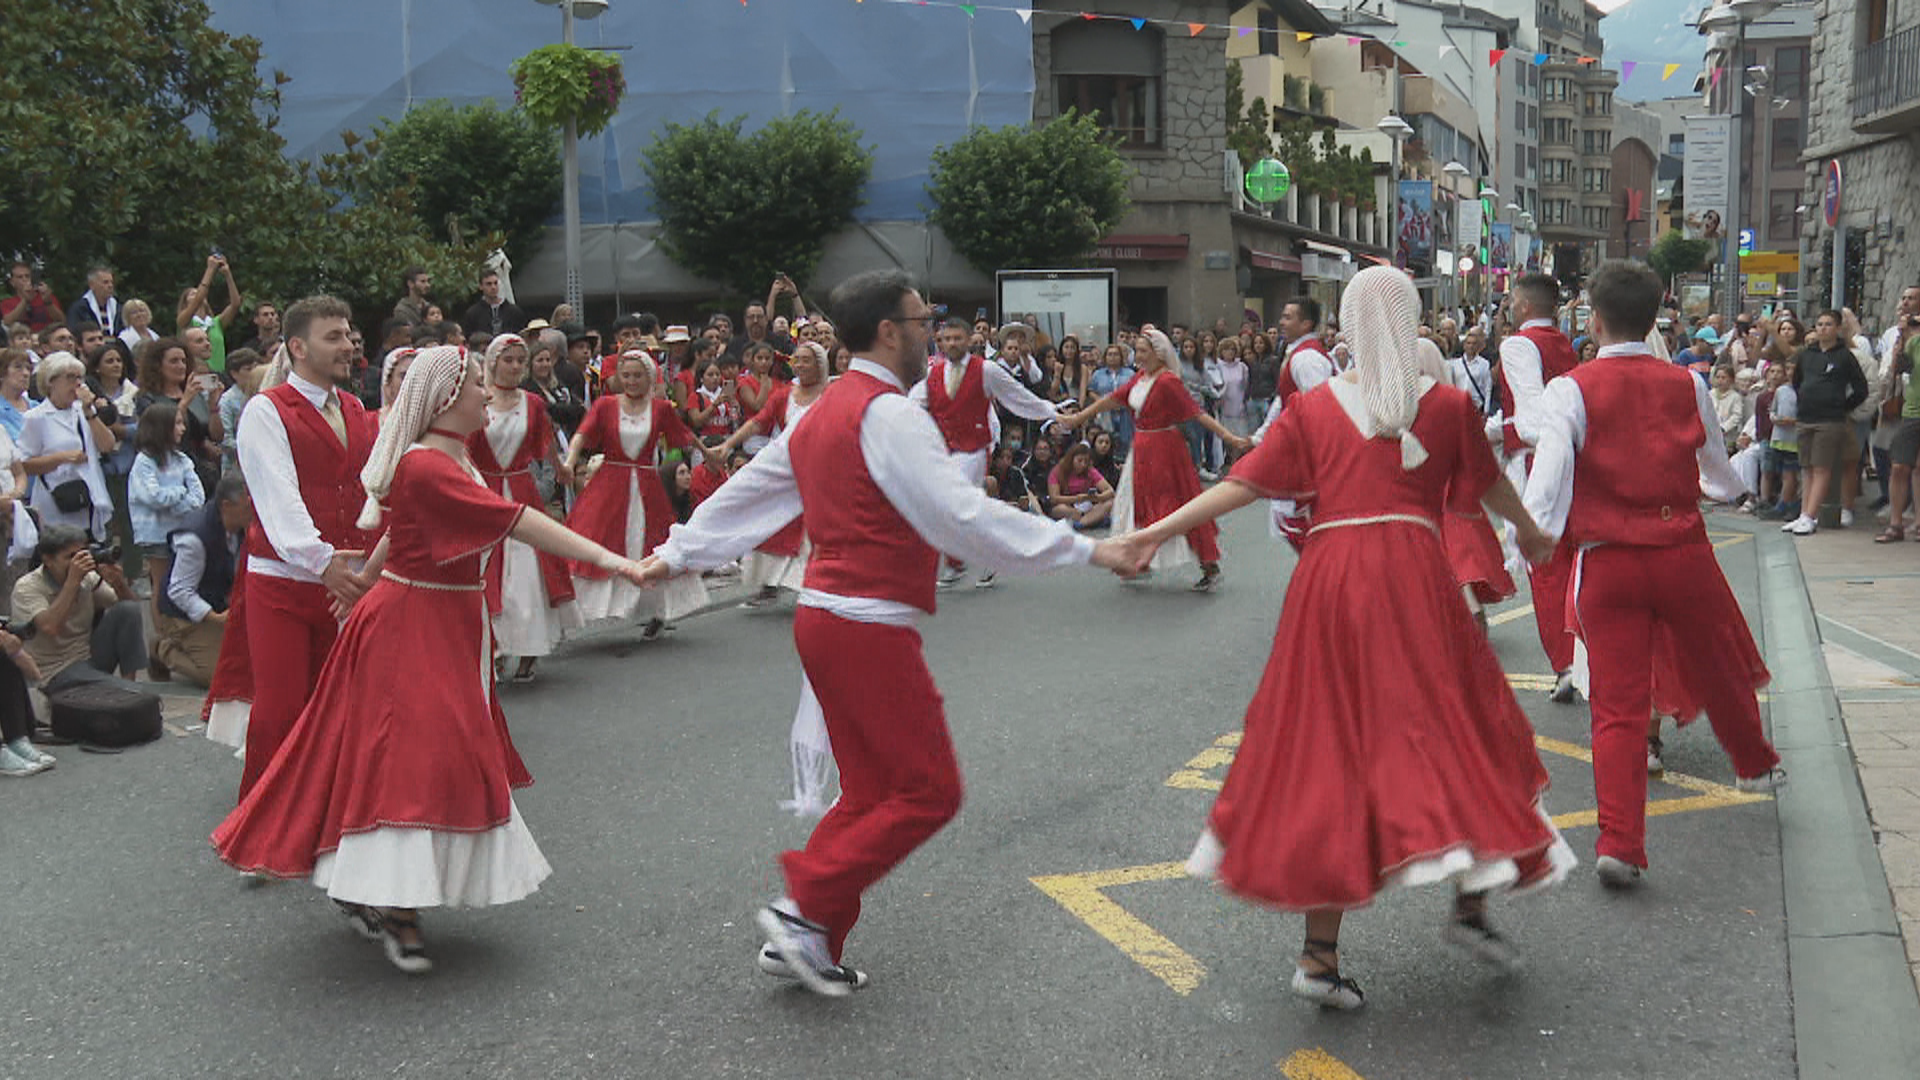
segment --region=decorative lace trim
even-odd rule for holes
[[[434,591],[457,592],[480,592],[484,587],[481,582],[467,583],[449,583],[421,581],[404,577],[384,569],[380,572],[382,578],[405,586]]]
[[[1423,516],[1408,514],[1383,514],[1368,516],[1340,519],[1313,524],[1308,531],[1308,535],[1332,528],[1400,522],[1421,525],[1438,536],[1440,531],[1436,523]]]

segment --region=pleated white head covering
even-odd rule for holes
[[[1356,273],[1347,288],[1341,302],[1341,326],[1350,338],[1359,389],[1364,403],[1369,437],[1384,436],[1400,440],[1403,470],[1415,469],[1427,459],[1426,451],[1409,430],[1417,416],[1422,387],[1418,345],[1419,301],[1411,279],[1404,273],[1391,267],[1373,266]]]
[[[1444,355],[1437,343],[1430,338],[1418,338],[1417,349],[1418,373],[1432,379],[1437,383],[1450,384]]]
[[[1149,345],[1165,370],[1178,374],[1180,370],[1180,363],[1177,351],[1166,334],[1153,326],[1141,330],[1141,336],[1147,339]]]
[[[292,364],[289,347],[283,342],[274,350],[258,388],[263,391],[273,388],[285,383],[291,371]]]
[[[1667,349],[1665,340],[1656,326],[1654,330],[1650,330],[1646,339],[1646,343],[1651,353],[1662,360],[1671,361],[1672,358]]]
[[[418,350],[387,413],[361,477],[366,499],[357,523],[363,529],[377,528],[384,514],[383,503],[390,491],[394,473],[402,456],[454,402],[475,362],[462,346],[437,346]]]

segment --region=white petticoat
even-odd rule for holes
[[[1120,479],[1116,492],[1111,534],[1117,538],[1135,530],[1134,480],[1133,482],[1135,456],[1130,454],[1122,468]],[[1184,535],[1175,535],[1159,547],[1149,564],[1150,569],[1156,571],[1168,571],[1191,565],[1197,565],[1198,561]]]
[[[1578,864],[1578,859],[1551,819],[1541,798],[1534,806],[1554,837],[1547,853],[1549,868],[1547,875],[1519,889],[1510,888],[1519,880],[1518,866],[1511,858],[1477,859],[1465,845],[1455,846],[1405,864],[1383,878],[1378,892],[1452,881],[1460,892],[1471,893],[1505,889],[1516,895],[1526,895],[1559,884]],[[1215,834],[1206,827],[1184,866],[1189,877],[1215,883],[1226,850]]]
[[[550,603],[537,551],[529,545],[509,538],[503,545],[502,611],[492,619],[492,628],[500,653],[517,657],[536,657],[549,655],[567,630],[580,628],[586,623],[575,600],[555,606]]]
[[[744,560],[743,584],[755,590],[768,586],[797,593],[803,591],[805,571],[811,545],[803,538],[799,552],[793,556],[772,555],[755,550]]]
[[[382,907],[410,908],[491,906],[520,900],[533,893],[552,872],[514,803],[508,823],[480,833],[445,832],[422,828],[382,827],[369,832],[343,836],[337,850],[318,857],[309,880],[336,900]]]
[[[205,731],[207,739],[235,749],[234,758],[244,760],[246,738],[250,716],[251,702],[235,700],[214,703],[209,710]]]
[[[671,578],[664,584],[642,589],[623,578],[613,577],[599,579],[574,576],[574,584],[579,614],[586,623],[614,620],[624,621],[677,620],[706,607],[710,602],[707,590],[698,574],[683,574]],[[626,533],[626,556],[636,560],[640,559],[646,533],[646,516],[635,470],[628,470],[631,474]]]

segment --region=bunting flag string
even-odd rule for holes
[[[1256,27],[1200,22],[1189,22],[1079,10],[1051,9],[1003,4],[987,4],[958,0],[880,0],[889,3],[931,7],[957,8],[970,18],[976,17],[979,10],[1012,12],[1027,26],[1038,15],[1092,22],[1106,20],[1129,23],[1135,31],[1144,30],[1148,24],[1170,28],[1185,27],[1190,38],[1196,38],[1209,30],[1218,30],[1242,38],[1254,33]],[[1399,50],[1406,50],[1413,42],[1406,40],[1387,40],[1352,34],[1326,35],[1305,31],[1293,31],[1296,44],[1307,44],[1314,41],[1336,41],[1343,37],[1348,46],[1361,46],[1371,42]],[[1510,55],[1542,67],[1554,59],[1548,52],[1516,52],[1510,49],[1488,49],[1488,67],[1496,67]],[[1619,60],[1620,78],[1624,84],[1645,60]],[[1662,61],[1661,82],[1668,81],[1686,65]],[[1561,61],[1589,65],[1600,64],[1603,58],[1594,56],[1567,56]],[[1437,48],[1437,59],[1444,60],[1449,53],[1460,54],[1460,47],[1444,43]],[[1716,69],[1709,72],[1716,86],[1725,69]],[[745,8],[749,0],[741,0]]]

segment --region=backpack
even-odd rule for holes
[[[161,700],[158,695],[128,688],[117,683],[101,681],[65,687],[48,693],[51,727],[56,735],[79,744],[115,748],[139,744],[160,738],[162,730]]]

